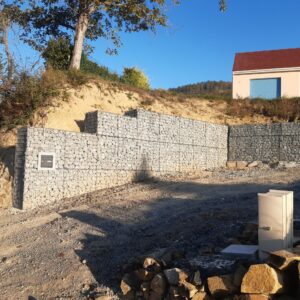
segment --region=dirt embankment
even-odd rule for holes
[[[16,134],[15,130],[5,134],[0,135],[0,207],[10,207],[12,204],[12,186],[14,167],[15,141],[16,143]]]
[[[69,101],[64,101],[58,100],[53,102],[53,107],[37,113],[35,117],[34,124],[48,128],[52,128],[73,131],[80,131],[86,113],[91,111],[98,110],[119,114],[126,112],[133,109],[140,108],[164,114],[168,114],[220,124],[266,123],[271,122],[271,119],[260,115],[239,118],[227,115],[227,102],[220,100],[206,100],[198,98],[178,98],[169,94],[156,92],[155,93],[139,90],[127,90],[121,87],[116,84],[103,82],[91,82],[77,90],[73,89],[68,90],[69,96]]]

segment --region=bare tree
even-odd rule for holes
[[[6,57],[7,73],[7,78],[8,80],[12,79],[12,78],[14,71],[14,62],[13,57],[10,51],[9,44],[9,37],[8,37],[10,25],[11,25],[10,20],[4,11],[0,12],[0,42],[3,44]]]
[[[9,32],[13,24],[19,22],[21,16],[19,6],[23,2],[15,0],[12,1],[0,0],[0,42],[3,46],[6,58],[6,62],[5,62],[7,74],[7,78],[8,80],[12,79],[15,70],[15,66],[13,57],[12,53],[10,49],[9,36]]]

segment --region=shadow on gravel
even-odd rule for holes
[[[187,182],[158,181],[144,183],[154,188],[163,190],[167,196],[163,198],[154,199],[150,202],[138,204],[134,207],[115,207],[106,218],[105,213],[97,214],[97,209],[86,211],[71,211],[61,215],[76,219],[91,226],[100,231],[98,235],[87,234],[82,241],[83,249],[76,252],[81,260],[86,260],[88,266],[99,284],[110,287],[115,292],[119,292],[119,286],[122,267],[131,260],[161,248],[175,248],[179,250],[187,250],[187,257],[192,257],[198,254],[199,248],[209,245],[222,248],[228,245],[228,240],[239,233],[243,223],[257,220],[257,192],[267,192],[270,188],[294,190],[296,200],[300,198],[300,183],[296,182],[290,185],[258,185],[252,184],[220,185],[210,185]],[[300,215],[300,200],[295,202],[295,215]],[[202,197],[205,190],[206,196]]]

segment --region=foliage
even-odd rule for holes
[[[42,56],[45,60],[46,67],[51,67],[54,69],[60,70],[64,70],[68,69],[70,63],[70,59],[72,51],[71,47],[70,42],[69,40],[63,37],[59,37],[57,40],[51,39],[48,43],[46,49],[43,51]]]
[[[140,70],[136,68],[124,68],[123,73],[123,74],[121,77],[121,81],[127,84],[141,88],[146,89],[150,89],[150,86],[149,81],[146,75]]]
[[[219,5],[220,11],[225,12],[227,8],[227,4],[226,0],[219,0]]]
[[[22,24],[25,29],[23,40],[38,50],[44,49],[48,42],[49,38],[53,38],[63,37],[71,39],[74,35],[75,30],[81,27],[80,23],[83,19],[87,26],[87,30],[84,37],[91,41],[100,38],[104,38],[111,39],[117,48],[120,44],[120,40],[118,34],[119,31],[133,32],[149,30],[155,30],[156,25],[166,26],[166,22],[165,7],[167,0],[152,0],[151,4],[146,0],[125,0],[109,1],[87,0],[76,0],[72,1],[68,0],[63,1],[59,0],[31,0],[28,4],[22,14]]]
[[[91,78],[89,75],[89,74],[84,73],[79,70],[73,69],[69,69],[62,73],[65,75],[65,83],[69,84],[71,86],[76,88],[79,86],[86,84]]]
[[[25,72],[16,75],[13,79],[0,85],[0,98],[2,102],[0,100],[0,128],[7,128],[9,129],[19,125],[27,125],[35,112],[39,109],[51,106],[53,98],[60,98],[65,101],[68,97],[68,95],[65,89],[66,84],[73,87],[77,87],[87,82],[91,78],[79,71],[74,70],[62,71],[54,70],[50,68],[42,74],[31,75]]]
[[[256,114],[265,116],[273,118],[275,121],[279,119],[288,122],[296,122],[300,120],[300,98],[292,98],[286,99],[282,99],[268,100],[258,99],[254,99],[232,100],[228,103],[228,107],[227,114],[237,117],[246,117],[252,116]]]
[[[232,88],[232,84],[231,82],[219,81],[208,81],[204,82],[199,83],[186,85],[175,88],[168,90],[175,93],[179,93],[187,95],[200,96],[203,98],[210,99],[227,99],[225,100],[231,99]]]
[[[77,88],[82,85],[86,84],[90,80],[95,78],[94,74],[86,73],[75,69],[61,71],[50,68],[48,68],[45,72],[32,75],[25,72],[15,75],[11,81],[0,82],[0,129],[4,128],[9,129],[19,126],[28,125],[31,121],[34,114],[44,108],[46,108],[52,105],[52,100],[59,98],[63,100],[68,99],[68,94],[66,91],[66,86]]]
[[[83,54],[81,59],[81,63],[80,70],[83,72],[96,75],[107,80],[115,81],[119,81],[120,79],[118,75],[118,74],[115,73],[110,71],[107,67],[99,65],[96,63],[92,61],[84,54]]]
[[[43,52],[47,46],[50,39],[55,39],[62,38],[71,40],[75,36],[70,63],[70,67],[80,69],[80,60],[84,45],[86,46],[85,39],[92,41],[101,38],[111,39],[115,47],[106,51],[112,54],[117,53],[117,49],[121,44],[119,36],[119,31],[132,32],[151,30],[154,32],[157,26],[167,26],[166,8],[171,3],[178,4],[180,0],[118,0],[114,1],[110,0],[71,0],[23,0],[19,1],[15,0],[0,0],[0,5],[9,7],[11,21],[17,23],[22,29],[21,39],[38,51]],[[219,5],[221,12],[226,10],[226,0],[219,0]],[[61,65],[52,67],[59,68],[63,67]]]
[[[41,77],[35,76],[31,76],[25,73],[22,73],[16,78],[12,81],[1,86],[1,90],[0,91],[4,101],[0,105],[0,127],[6,127],[10,128],[19,125],[25,125],[28,121],[33,112],[39,107],[43,106],[47,104],[47,99],[51,96],[57,96],[57,89],[53,87],[46,87]]]

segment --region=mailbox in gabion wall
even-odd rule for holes
[[[38,165],[38,170],[54,170],[55,168],[55,162],[56,164],[55,157],[55,153],[44,152],[40,152],[39,154]]]

